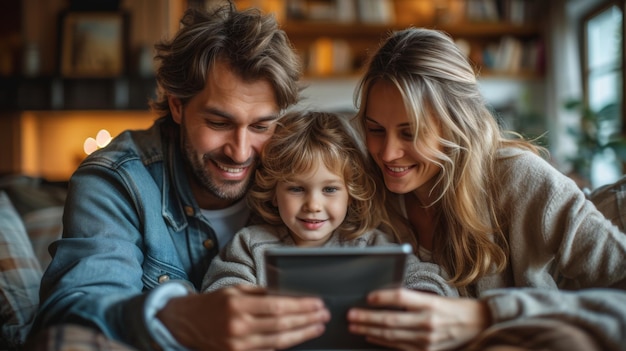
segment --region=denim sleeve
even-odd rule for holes
[[[170,282],[152,290],[145,304],[145,317],[149,332],[153,337],[156,343],[164,350],[179,351],[187,351],[188,349],[183,346],[178,342],[161,322],[157,319],[156,314],[171,298],[186,295],[190,292],[184,285],[177,282]]]
[[[124,169],[107,163],[97,158],[86,164],[84,162],[71,179],[65,206],[63,238],[49,246],[53,259],[43,277],[40,292],[41,305],[31,335],[54,324],[75,323],[96,328],[109,337],[126,343],[143,350],[154,349],[154,341],[147,329],[144,316],[144,303],[146,299],[143,264],[149,259],[144,252],[149,244],[172,248],[167,228],[147,228],[163,221],[161,213],[161,192],[141,163],[128,161]],[[174,253],[164,253],[160,258],[177,257]],[[160,234],[159,238],[149,236],[151,232]],[[156,244],[149,243],[159,240]]]

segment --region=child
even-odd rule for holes
[[[358,142],[347,120],[336,114],[321,112],[291,112],[281,119],[272,138],[266,144],[261,153],[261,164],[256,174],[255,182],[248,195],[248,201],[253,210],[267,223],[241,229],[213,261],[203,281],[202,290],[212,291],[225,286],[240,284],[265,285],[264,252],[268,248],[280,246],[321,246],[362,247],[377,245],[393,245],[396,239],[375,228],[388,224],[382,203],[376,196],[376,186],[364,146]],[[405,285],[410,288],[448,296],[458,296],[458,292],[448,285],[437,265],[421,262],[412,254],[406,268]]]

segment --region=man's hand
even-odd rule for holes
[[[324,325],[331,317],[322,300],[317,298],[306,298],[284,297],[266,295],[265,288],[249,286],[238,286],[222,289],[211,293],[190,295],[171,299],[164,308],[157,313],[157,317],[181,344],[191,349],[206,350],[271,350],[287,348],[321,335],[324,330]]]

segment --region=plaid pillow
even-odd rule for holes
[[[35,210],[23,215],[23,222],[32,246],[34,253],[44,271],[52,259],[48,251],[48,247],[52,242],[61,238],[62,234],[62,224],[63,206],[55,206],[51,207]]]
[[[23,350],[38,351],[62,350],[67,351],[136,351],[135,349],[118,341],[108,338],[103,334],[93,329],[77,325],[69,324],[62,324],[53,326],[43,330],[33,337]]]
[[[0,332],[0,349],[16,348],[24,343],[38,308],[39,299],[38,295],[42,271],[39,261],[35,255],[26,231],[21,219],[5,192],[0,192]]]

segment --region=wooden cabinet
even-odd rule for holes
[[[358,73],[370,55],[390,31],[406,28],[410,26],[433,28],[448,32],[465,51],[482,77],[495,75],[514,79],[542,77],[544,67],[544,32],[543,15],[548,5],[540,0],[284,0],[262,1],[240,0],[236,1],[237,7],[259,6],[263,11],[275,13],[301,57],[305,67],[305,73],[310,76],[333,76],[352,75]]]

